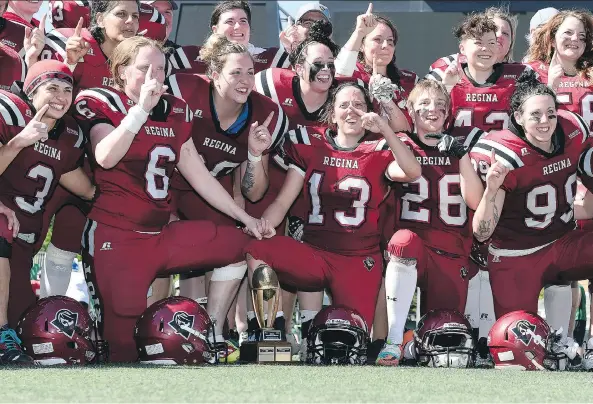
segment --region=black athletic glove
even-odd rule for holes
[[[437,144],[438,150],[446,156],[451,157],[455,157],[460,159],[466,154],[468,150],[459,142],[452,136],[444,133],[440,133],[438,134],[427,134],[426,137],[428,139],[436,139],[440,141]]]

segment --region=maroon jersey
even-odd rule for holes
[[[19,81],[23,82],[25,79],[27,69],[23,59],[18,54],[18,53],[11,48],[1,43],[0,44],[0,66],[2,66],[2,73],[0,76],[0,89],[5,90],[9,90],[12,85],[15,81]]]
[[[84,19],[83,27],[88,28],[90,24],[90,0],[50,0],[51,21],[54,28],[75,28],[77,25],[81,17]]]
[[[304,188],[301,197],[306,202],[295,204],[303,207],[302,211],[292,213],[304,219],[304,227],[301,241],[321,249],[345,255],[362,255],[379,251],[379,243],[382,229],[379,224],[379,207],[389,191],[390,184],[386,178],[386,169],[394,157],[385,140],[363,141],[353,150],[340,148],[323,128],[306,127],[288,132],[284,146],[288,165],[304,176]]]
[[[427,245],[450,253],[462,256],[469,256],[472,240],[471,219],[468,208],[461,194],[459,159],[444,156],[436,147],[427,146],[418,139],[417,135],[410,133],[402,133],[400,138],[412,151],[422,166],[422,176],[412,183],[399,184],[395,185],[396,205],[396,229],[410,229],[419,235]],[[485,132],[477,128],[453,128],[450,133],[467,148],[474,144]]]
[[[263,123],[271,112],[274,112],[274,116],[269,126],[273,141],[270,149],[274,149],[282,139],[282,135],[287,131],[288,121],[280,106],[268,98],[255,92],[251,93],[247,101],[248,117],[245,123],[237,133],[229,133],[221,128],[215,112],[212,97],[212,87],[210,81],[204,76],[188,74],[174,74],[167,79],[167,83],[172,94],[187,101],[196,122],[195,129],[192,136],[196,148],[204,160],[208,169],[213,176],[218,178],[228,175],[243,162],[247,160],[248,142],[248,136],[251,124],[255,122]],[[182,177],[176,176],[173,186],[177,189],[186,190],[192,189]]]
[[[467,65],[463,64],[460,70],[460,81],[451,89],[451,116],[453,120],[453,125],[457,127],[476,127],[485,131],[507,129],[510,119],[509,113],[510,99],[516,87],[516,80],[527,67],[521,64],[495,64],[493,73],[484,84],[477,84],[467,73]]]
[[[0,17],[0,42],[5,45],[16,51],[19,55],[24,56],[23,44],[25,33],[25,27],[31,27],[31,25],[11,20],[5,18],[6,12],[4,16]]]
[[[4,18],[10,21],[26,27],[32,28],[40,26],[39,25],[39,21],[33,18],[31,21],[27,21],[17,14],[7,11],[2,14],[3,19]]]
[[[569,111],[558,110],[558,124],[554,136],[555,152],[548,153],[531,145],[525,138],[509,130],[495,131],[481,138],[472,149],[470,154],[472,163],[483,177],[491,163],[490,158],[492,149],[496,150],[497,160],[512,170],[507,174],[502,187],[506,195],[499,222],[492,236],[492,244],[500,249],[524,250],[546,245],[561,237],[575,228],[573,205],[577,188],[577,168],[581,154],[589,147],[588,131],[581,117]]]
[[[125,156],[112,169],[104,169],[96,164],[93,168],[98,194],[88,217],[98,222],[122,229],[151,232],[160,230],[169,221],[170,209],[170,196],[169,187],[170,179],[179,160],[181,147],[190,137],[192,125],[191,111],[184,101],[166,93],[152,111],[148,119],[136,136]],[[127,111],[136,104],[123,93],[114,89],[95,88],[81,91],[75,100],[78,120],[87,121],[89,128],[100,123],[108,123],[115,127],[119,126]]]
[[[557,98],[560,108],[576,113],[582,117],[590,130],[593,130],[593,82],[589,81],[581,75],[577,76],[570,76],[562,75],[558,89],[556,92]],[[547,85],[548,75],[548,68],[550,67],[542,62],[537,61],[528,63],[537,73],[541,82]]]
[[[20,223],[20,233],[29,234],[35,234],[35,238],[39,237],[43,222],[43,212],[47,202],[52,196],[59,182],[61,175],[77,168],[82,160],[84,143],[84,136],[73,118],[67,115],[56,122],[55,127],[51,130],[46,141],[40,141],[22,150],[6,169],[0,177],[0,200],[16,213]],[[0,141],[4,146],[13,138],[22,131],[36,113],[25,101],[15,94],[0,90]],[[33,243],[38,240],[33,239],[27,242]]]
[[[206,74],[208,66],[199,58],[200,46],[192,45],[184,45],[176,48],[170,55],[168,60],[170,67],[168,74],[179,73]],[[290,68],[288,53],[284,51],[284,47],[278,48],[274,47],[266,48],[258,48],[250,44],[248,48],[254,59],[254,69],[256,73],[271,67]]]
[[[468,63],[465,55],[455,53],[438,59],[433,63],[429,66],[429,73],[424,77],[426,78],[435,80],[439,82],[443,82],[444,74],[448,67],[452,64],[459,66],[462,63]]]
[[[95,87],[109,87],[113,86],[113,79],[110,72],[108,60],[96,40],[87,29],[82,29],[82,38],[90,44],[90,48],[87,54],[77,64],[73,72],[75,87],[77,91]],[[65,62],[66,58],[66,43],[68,38],[73,35],[75,28],[61,28],[50,31],[46,37],[46,46],[42,54],[42,59],[54,59]]]

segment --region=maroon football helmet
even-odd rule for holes
[[[515,311],[506,314],[497,320],[490,331],[488,337],[488,345],[496,368],[514,368],[524,370],[555,370],[564,369],[567,357],[560,349],[555,349],[560,336],[551,329],[544,319],[535,313],[527,311]]]
[[[214,335],[214,326],[206,310],[192,299],[181,297],[170,297],[154,303],[148,308],[137,321],[134,334],[140,362],[147,364],[176,365],[190,365],[219,362],[217,352],[226,349],[226,343],[212,344],[208,338]]]
[[[307,364],[323,364],[327,365],[336,364],[347,365],[351,364],[362,365],[367,363],[367,346],[369,342],[368,328],[366,322],[358,312],[347,307],[334,305],[322,309],[315,317],[311,325],[307,338]]]
[[[444,309],[435,309],[430,311],[421,318],[414,333],[414,338],[418,364],[430,367],[441,367],[464,368],[473,366],[475,342],[471,332],[472,328],[466,318],[458,310]]]
[[[65,296],[51,296],[40,300],[26,311],[17,325],[17,333],[22,342],[23,351],[31,356],[38,365],[77,364],[97,363],[106,359],[107,347],[105,341],[92,341],[92,333],[96,330],[87,310],[77,301]]]

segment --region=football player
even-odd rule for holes
[[[497,52],[497,63],[513,63],[513,51],[515,40],[518,21],[517,17],[512,15],[506,10],[500,7],[489,7],[483,14],[494,22],[497,26],[496,35],[497,42],[499,46],[499,52]],[[450,68],[456,71],[460,63],[466,63],[465,55],[458,53],[450,55],[441,58],[434,62],[430,67],[426,78],[442,81],[445,76],[445,72]]]
[[[32,65],[37,59],[30,54],[28,58],[25,57],[32,43],[36,46],[32,49],[36,52],[39,49],[43,49],[44,40],[44,36],[41,31],[44,27],[39,29],[33,24],[22,19],[15,11],[15,7],[20,8],[21,4],[27,8],[31,6],[39,8],[40,4],[33,4],[38,2],[20,1],[10,1],[12,8],[7,9],[8,1],[2,0],[0,4],[0,41],[5,45],[14,50]],[[34,41],[32,33],[35,32]],[[39,52],[34,56],[39,57]],[[46,18],[42,18],[44,24]],[[33,22],[38,23],[35,19]]]
[[[586,188],[592,189],[591,178],[589,130],[581,117],[571,112],[557,108],[556,95],[550,88],[538,81],[533,72],[527,72],[519,80],[511,101],[511,124],[508,130],[492,132],[478,141],[470,154],[475,166],[487,168],[486,189],[473,219],[474,236],[480,241],[491,239],[488,260],[496,317],[515,310],[537,311],[538,294],[545,283],[585,279],[590,278],[593,259],[590,255],[591,232],[575,230],[573,205],[577,187],[577,175],[580,175]]]
[[[137,1],[116,1],[94,0],[91,4],[91,28],[83,28],[84,20],[80,18],[75,28],[62,28],[52,30],[47,36],[46,52],[50,53],[52,58],[64,61],[73,71],[76,92],[93,87],[112,87],[113,81],[109,68],[108,60],[117,44],[127,38],[134,36],[138,30],[139,14]],[[90,206],[80,199],[74,197],[65,190],[59,187],[55,196],[48,205],[45,214],[43,235],[45,235],[55,214],[52,238],[46,253],[46,264],[41,275],[44,279],[41,290],[41,296],[62,295],[66,293],[69,284],[72,262],[81,249],[81,236]],[[90,175],[88,163],[83,166]],[[85,122],[81,122],[82,129],[86,131]]]
[[[42,4],[42,1],[36,0],[9,0],[5,11],[2,16],[6,19],[30,28],[41,27],[40,22],[32,17],[38,12]]]
[[[59,184],[74,194],[88,200],[92,199],[95,188],[80,167],[83,152],[84,140],[82,132],[74,120],[66,114],[72,102],[73,80],[70,70],[61,62],[48,60],[36,63],[28,72],[24,83],[16,82],[11,92],[0,91],[1,129],[2,157],[0,161],[0,200],[15,212],[20,224],[19,234],[14,240],[11,260],[10,299],[8,315],[9,325],[15,326],[24,310],[36,300],[30,284],[30,273],[33,257],[43,242],[41,235],[45,205],[52,197]]]
[[[251,7],[247,1],[239,0],[226,0],[218,3],[211,15],[210,24],[213,33],[226,36],[228,40],[246,46],[254,58],[254,67],[256,72],[272,67],[289,67],[288,54],[283,47],[259,48],[250,43],[251,23]],[[200,59],[200,47],[194,45],[177,47],[168,59],[174,72],[204,74],[207,70],[209,65]]]
[[[76,27],[80,19],[83,18],[83,28],[88,28],[90,25],[90,15],[91,13],[90,0],[50,0],[52,26],[55,28],[71,28]],[[166,23],[165,16],[149,4],[140,3],[139,8],[139,27],[138,32],[145,36],[156,40],[163,41],[167,39],[170,29]]]
[[[590,130],[593,130],[593,66],[589,65],[593,57],[593,15],[586,11],[562,11],[551,18],[548,23],[543,26],[534,33],[534,39],[528,51],[526,59],[528,63],[538,74],[540,81],[553,89],[556,94],[560,109],[571,111],[581,116]],[[546,312],[546,319],[550,325],[556,329],[562,328],[564,337],[568,331],[571,308],[572,295],[570,286],[566,283],[562,285],[547,286],[544,293],[544,300]]]
[[[483,186],[466,153],[469,147],[479,139],[484,132],[476,128],[454,128],[448,132],[444,132],[450,106],[450,99],[444,86],[432,80],[421,80],[408,96],[408,109],[414,123],[414,132],[401,134],[402,140],[413,152],[422,165],[422,176],[416,180],[396,187],[397,206],[395,232],[389,243],[389,258],[385,278],[389,332],[387,340],[377,359],[377,365],[398,366],[403,354],[402,344],[405,325],[417,282],[425,294],[425,310],[450,309],[464,312],[469,280],[472,276],[469,269],[469,256],[472,239],[470,209],[476,210],[483,192]]]
[[[336,60],[336,75],[362,79],[365,83],[369,84],[372,77],[376,74],[389,78],[395,86],[395,96],[394,101],[400,109],[406,113],[405,108],[407,96],[419,79],[414,72],[398,68],[395,63],[396,59],[395,50],[398,40],[398,33],[394,24],[386,18],[372,14],[372,3],[370,3],[367,12],[358,16],[355,29],[349,39],[341,50]],[[376,64],[376,71],[372,70]]]
[[[185,100],[194,114],[196,129],[192,134],[196,146],[212,176],[218,179],[235,198],[240,207],[245,205],[239,186],[234,186],[233,178],[239,174],[235,169],[241,165],[246,166],[249,153],[261,158],[266,165],[265,172],[261,163],[255,165],[255,170],[250,175],[268,175],[267,164],[268,154],[261,156],[253,151],[249,143],[250,134],[262,130],[271,136],[271,149],[275,148],[288,128],[288,121],[281,107],[265,96],[252,91],[255,83],[253,57],[246,46],[230,41],[223,35],[213,33],[201,50],[201,58],[209,64],[208,77],[190,74],[175,74],[166,79],[172,94]],[[226,316],[246,271],[246,264],[240,261],[232,265],[214,270],[207,290],[208,300],[207,311],[216,319],[215,328],[217,335],[222,335]],[[174,175],[173,186],[176,206],[183,218],[193,220],[208,218],[216,223],[231,225],[235,223],[231,218],[213,209],[197,194],[183,178]],[[180,282],[181,294],[195,299],[203,297],[197,287],[200,282],[193,274],[184,275]],[[264,195],[261,189],[259,194],[245,196],[258,200]]]
[[[5,90],[9,90],[12,85],[15,81],[24,81],[27,68],[23,60],[16,51],[0,42],[0,64],[2,67],[2,73],[0,76],[0,89]]]
[[[374,113],[370,99],[363,87],[351,82],[342,84],[332,92],[323,121],[330,127],[306,127],[288,132],[284,147],[289,168],[284,185],[275,201],[266,210],[262,216],[273,226],[280,223],[301,193],[304,200],[303,208],[290,213],[300,217],[303,223],[302,236],[299,240],[284,236],[278,236],[260,243],[249,243],[245,250],[250,273],[262,264],[269,264],[278,274],[280,281],[303,290],[317,290],[327,287],[331,290],[333,304],[350,307],[359,312],[368,324],[372,324],[376,300],[382,277],[382,258],[379,245],[382,230],[379,224],[379,208],[390,188],[386,179],[405,182],[413,181],[420,176],[420,165],[410,150],[402,143],[391,129],[386,119]],[[384,139],[374,140],[373,134],[378,134]]]
[[[235,204],[233,199],[208,171],[191,138],[193,123],[191,111],[185,101],[165,93],[165,55],[161,46],[154,40],[138,36],[124,40],[114,51],[110,60],[115,89],[96,88],[82,91],[76,99],[77,119],[88,121],[94,166],[94,175],[99,191],[89,215],[83,236],[83,257],[84,269],[102,334],[109,342],[112,362],[134,361],[137,357],[133,336],[134,324],[146,307],[146,292],[157,273],[176,273],[191,269],[221,266],[242,260],[241,251],[247,236],[234,226],[219,226],[209,221],[176,221],[169,224],[171,210],[170,179],[176,167],[189,184],[215,208],[241,222],[257,237],[274,234],[264,222],[251,217]]]

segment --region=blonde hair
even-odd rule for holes
[[[555,15],[545,24],[533,32],[533,39],[527,53],[526,58],[527,62],[539,61],[549,65],[554,53],[555,36],[561,24],[569,17],[574,17],[583,23],[585,30],[585,47],[583,55],[577,61],[575,66],[578,73],[583,74],[589,80],[593,80],[593,16],[590,12],[582,10],[564,10]]]
[[[507,22],[511,29],[511,42],[510,47],[508,52],[503,60],[506,63],[513,62],[513,51],[516,37],[516,33],[518,24],[518,20],[517,16],[513,15],[509,12],[508,7],[490,7],[484,11],[484,15],[490,19],[499,18]]]
[[[253,62],[253,58],[245,45],[229,41],[224,35],[218,34],[212,34],[206,41],[200,50],[200,58],[208,65],[207,74],[209,78],[212,78],[212,73],[216,72],[220,73],[225,65],[227,59],[227,55],[232,54],[248,54]]]
[[[434,80],[428,79],[423,79],[418,82],[411,91],[408,96],[406,103],[406,107],[409,112],[413,112],[413,107],[415,103],[423,92],[428,92],[431,94],[441,95],[445,97],[446,101],[446,109],[449,113],[450,105],[450,96],[444,85]]]
[[[110,58],[110,70],[116,87],[123,89],[125,84],[119,73],[119,68],[123,66],[127,66],[133,63],[138,54],[140,49],[144,47],[151,47],[159,50],[165,55],[166,51],[161,43],[150,38],[139,36],[134,36],[123,41],[115,48]]]

